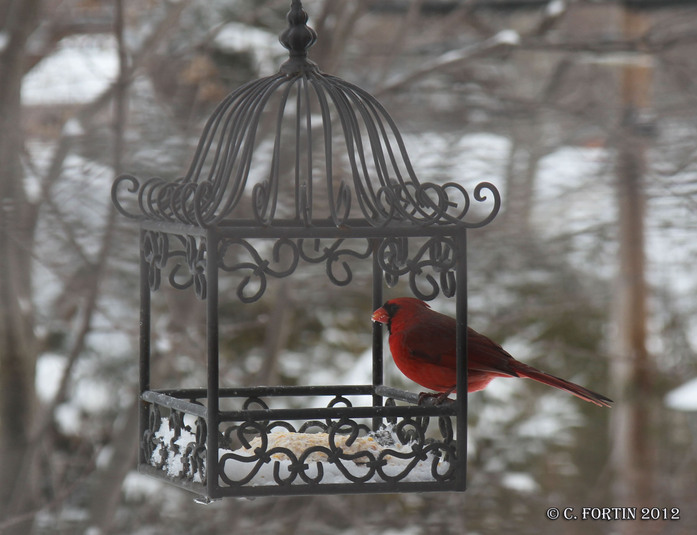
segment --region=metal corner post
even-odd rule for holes
[[[373,362],[372,379],[373,387],[384,384],[384,367],[383,334],[382,325],[378,323],[373,323],[373,344],[372,342],[373,353],[372,364]],[[372,280],[372,310],[375,310],[382,305],[383,297],[383,272],[377,257],[379,244],[379,238],[374,238],[371,240],[373,253],[372,254],[373,269]],[[383,405],[383,401],[382,396],[373,393],[373,406],[377,407]],[[382,418],[373,418],[373,429],[377,430],[382,422]]]
[[[140,318],[139,341],[139,436],[139,445],[148,423],[148,405],[140,398],[144,392],[150,389],[150,367],[151,345],[151,293],[149,281],[149,265],[145,257],[145,252],[143,247],[145,231],[141,229],[139,237],[140,243],[139,249],[140,253]],[[142,464],[146,462],[144,449],[139,446],[139,462]]]
[[[218,498],[218,432],[220,415],[219,410],[219,321],[218,298],[218,282],[219,260],[218,256],[219,238],[216,228],[208,228],[206,236],[206,278],[207,282],[206,303],[208,376],[207,381],[207,407],[208,413],[207,424],[206,471],[208,498]]]
[[[456,318],[457,324],[456,347],[456,360],[457,402],[458,406],[456,422],[457,426],[457,452],[458,462],[462,464],[456,475],[456,490],[461,491],[466,490],[467,440],[467,399],[468,395],[467,390],[467,316],[468,312],[467,293],[467,269],[466,252],[467,246],[466,229],[462,229],[455,235],[457,260],[456,265]]]

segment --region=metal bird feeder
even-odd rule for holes
[[[284,278],[311,264],[324,265],[329,282],[343,287],[354,279],[350,261],[365,263],[372,272],[372,309],[365,310],[366,328],[372,311],[383,304],[383,289],[406,277],[414,295],[428,301],[441,293],[456,300],[458,328],[458,385],[466,385],[466,232],[491,222],[500,208],[500,195],[491,183],[479,183],[471,196],[458,182],[422,183],[416,177],[399,131],[383,106],[362,88],[320,71],[306,56],[317,37],[300,2],[293,0],[280,41],[290,55],[277,74],[244,84],[222,101],[208,121],[186,176],[176,180],[119,175],[112,187],[112,200],[122,215],[136,219],[140,226],[140,471],[200,495],[204,501],[229,496],[465,491],[466,482],[467,395],[458,395],[454,402],[419,406],[416,394],[383,385],[383,326],[373,325],[372,384],[351,385],[238,387],[220,384],[220,343],[219,308],[225,297],[219,290],[219,277],[241,276],[234,299],[246,304],[262,299],[269,278]],[[207,384],[200,388],[158,389],[151,385],[151,298],[164,279],[182,292],[191,287],[206,306]],[[295,408],[301,401],[323,399],[319,406]]]

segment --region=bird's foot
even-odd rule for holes
[[[445,403],[453,403],[454,401],[447,396],[453,391],[449,389],[449,391],[437,393],[427,392],[421,392],[419,395],[417,405],[420,406],[434,406],[441,405]]]

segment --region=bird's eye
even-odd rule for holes
[[[383,307],[390,317],[393,317],[396,313],[399,307],[399,306],[393,303],[388,302],[387,301]]]

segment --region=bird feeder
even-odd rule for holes
[[[327,279],[315,277],[306,292],[321,291],[324,284],[349,287],[354,277],[350,262],[363,263],[372,276],[372,308],[364,311],[368,330],[371,312],[383,304],[383,290],[404,278],[415,296],[429,301],[441,293],[457,302],[457,391],[466,392],[466,333],[466,236],[468,229],[485,226],[498,214],[501,196],[491,183],[479,183],[471,194],[458,182],[422,183],[417,179],[401,136],[392,118],[376,99],[356,85],[324,73],[306,56],[317,37],[300,2],[293,0],[280,41],[290,55],[277,74],[244,84],[221,102],[208,121],[186,176],[172,180],[121,175],[113,183],[112,199],[119,212],[140,224],[140,471],[200,495],[204,501],[233,496],[464,491],[466,486],[467,395],[439,404],[418,404],[418,395],[383,384],[383,326],[373,324],[372,384],[304,386],[238,386],[220,383],[220,305],[231,299],[244,305],[264,298],[268,279],[292,277],[311,264],[324,265]],[[151,384],[151,299],[164,280],[180,291],[192,291],[206,304],[207,383],[199,388],[163,389]],[[239,277],[236,296],[219,292],[220,277]]]

